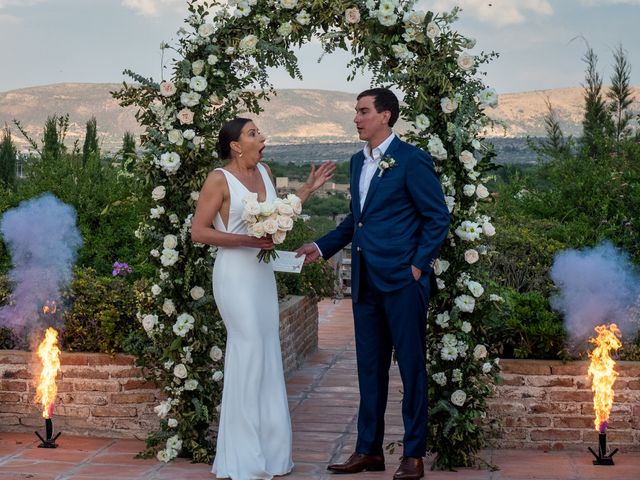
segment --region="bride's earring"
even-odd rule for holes
[[[243,154],[241,151],[238,156],[240,157],[238,158],[241,158]]]

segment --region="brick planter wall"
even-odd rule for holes
[[[159,390],[151,383],[145,382],[132,356],[83,353],[62,353],[61,358],[61,372],[58,377],[58,394],[53,420],[55,431],[84,435],[144,439],[149,431],[157,428],[158,418],[153,410],[160,396]],[[44,424],[39,407],[32,402],[35,394],[32,375],[34,358],[32,353],[12,350],[0,350],[0,431],[13,431],[28,432],[37,429],[43,434]],[[280,333],[285,374],[289,373],[303,363],[304,357],[317,348],[318,314],[316,301],[304,297],[289,297],[280,304]]]
[[[564,364],[559,361],[501,360],[503,383],[490,401],[491,416],[500,420],[502,426],[497,439],[498,444],[505,448],[569,449],[584,450],[589,446],[597,451],[597,432],[595,431],[591,384],[586,374],[589,361],[572,362]],[[640,362],[618,362],[616,369],[619,375],[614,385],[615,395],[607,437],[608,445],[619,448],[623,451],[640,451]]]

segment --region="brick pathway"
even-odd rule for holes
[[[325,470],[328,463],[345,459],[352,452],[355,442],[355,426],[358,396],[350,300],[335,302],[327,300],[320,303],[319,349],[287,382],[294,434],[294,471],[285,479],[296,480],[306,479],[357,480],[390,479],[398,463],[398,452],[387,456],[387,472],[364,473],[353,476],[333,476]],[[132,457],[143,448],[141,441],[61,436],[58,449],[50,450],[37,448],[38,443],[31,432],[21,433],[0,433],[0,480],[14,479],[89,480],[170,480],[213,479],[209,465],[193,464],[181,459],[166,465],[153,460],[137,460]],[[617,465],[611,467],[593,466],[589,452],[545,452],[530,450],[489,450],[483,453],[486,460],[499,466],[499,471],[463,469],[457,472],[426,472],[426,480],[638,480],[640,476],[640,454],[619,452],[614,459]],[[399,376],[393,368],[387,417],[387,442],[398,440],[402,437]]]

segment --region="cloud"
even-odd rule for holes
[[[42,3],[49,1],[50,0],[0,0],[0,9],[8,7],[27,7]]]
[[[122,0],[122,5],[127,8],[133,10],[141,15],[148,17],[158,17],[169,10],[172,12],[186,12],[185,4],[185,0]]]
[[[595,7],[615,5],[623,5],[640,6],[640,0],[579,0],[580,3],[587,6]]]
[[[448,11],[457,5],[463,9],[463,14],[468,14],[475,17],[483,22],[492,24],[499,27],[516,24],[524,23],[530,15],[553,15],[553,8],[548,0],[514,0],[510,1],[492,0],[437,0],[429,5],[428,9],[437,12]]]

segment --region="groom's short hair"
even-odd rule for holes
[[[374,97],[374,105],[378,113],[385,111],[390,111],[391,115],[389,121],[389,127],[393,127],[399,117],[400,108],[398,99],[394,93],[390,90],[385,88],[373,88],[363,91],[358,95],[357,100],[359,100],[363,97],[369,96]]]

